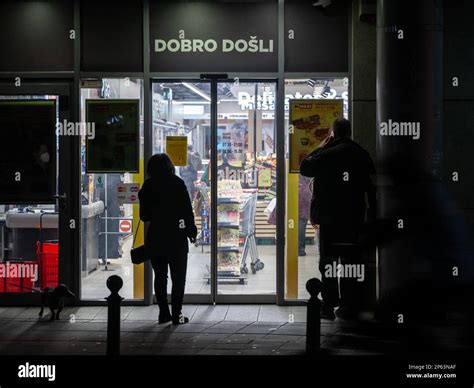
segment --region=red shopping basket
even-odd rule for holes
[[[38,260],[40,264],[40,285],[41,289],[48,287],[56,288],[58,284],[58,270],[59,244],[56,242],[45,242],[43,243],[37,242],[37,250]]]

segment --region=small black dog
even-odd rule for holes
[[[44,306],[47,304],[51,312],[51,316],[50,320],[60,320],[60,313],[64,306],[64,297],[75,297],[74,293],[71,292],[67,286],[63,284],[59,284],[56,288],[48,287],[43,290],[41,294],[41,310],[38,316],[42,317],[43,315]],[[57,310],[57,312],[54,311]]]

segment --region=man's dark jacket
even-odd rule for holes
[[[140,202],[140,217],[142,221],[150,221],[145,243],[147,254],[154,256],[166,256],[170,257],[188,252],[188,238],[195,238],[197,233],[197,229],[195,225],[194,216],[188,192],[182,179],[173,174],[157,178],[146,179],[138,194]]]
[[[367,207],[365,194],[367,193],[370,209],[375,210],[375,190],[370,175],[375,173],[374,164],[367,151],[349,138],[333,139],[323,147],[316,149],[303,160],[300,167],[300,173],[305,176],[314,178],[313,189],[313,195],[311,205],[311,222],[314,224],[353,225],[363,224]]]

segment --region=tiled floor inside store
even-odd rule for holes
[[[94,271],[82,278],[82,299],[101,299],[108,295],[108,291],[105,285],[108,277],[115,274],[120,275],[125,282],[120,294],[127,299],[133,298],[133,266],[130,260],[130,253],[131,239],[128,239],[123,247],[123,256],[119,259],[109,260],[108,271],[101,265]],[[245,284],[240,284],[235,281],[219,281],[219,293],[228,294],[275,294],[276,290],[276,245],[258,245],[259,258],[265,265],[264,269],[253,274],[250,270]],[[188,269],[186,289],[187,294],[210,294],[210,286],[206,279],[210,262],[210,246],[190,246],[190,253],[188,259]],[[321,277],[318,269],[319,257],[317,245],[311,244],[306,247],[306,256],[298,257],[298,299],[306,300],[309,296],[305,287],[306,281],[313,277]],[[168,284],[169,293],[172,285]],[[251,263],[249,257],[247,265]]]

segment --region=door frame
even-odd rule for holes
[[[74,178],[75,158],[78,141],[77,136],[59,136],[58,167],[58,180],[56,188],[56,200],[59,210],[58,229],[59,251],[59,283],[67,284],[76,295],[74,302],[76,302],[77,295],[76,291],[78,283],[76,278],[74,265],[77,261],[77,255],[79,251],[76,236],[77,226],[80,221],[80,211],[75,190],[77,183]],[[22,77],[20,87],[15,86],[12,78],[0,78],[0,95],[12,96],[17,95],[58,95],[58,103],[59,121],[67,120],[74,121],[74,110],[75,102],[73,89],[74,85],[72,79],[50,79]],[[29,293],[2,293],[0,305],[39,305],[41,300],[39,291]],[[76,229],[70,228],[70,220],[75,220]],[[59,197],[65,195],[64,200]]]
[[[180,82],[209,83],[211,91],[211,110],[210,115],[211,147],[212,151],[210,161],[211,165],[210,174],[215,177],[217,176],[217,134],[218,121],[217,97],[217,83],[235,82],[237,77],[240,83],[272,83],[275,87],[275,132],[276,136],[275,153],[278,147],[277,142],[285,140],[278,133],[277,106],[285,103],[278,100],[278,77],[274,74],[253,76],[247,73],[230,75],[226,74],[200,74],[198,78],[195,74],[174,74],[170,77],[154,74],[150,79],[150,97],[149,102],[150,116],[153,116],[152,104],[153,100],[153,83],[167,83]],[[198,303],[205,304],[276,304],[278,300],[279,281],[280,261],[284,259],[284,251],[279,253],[278,244],[275,245],[276,264],[275,269],[275,294],[219,294],[218,289],[217,266],[217,204],[218,196],[216,179],[211,179],[211,211],[210,215],[211,235],[211,292],[207,294],[184,294],[184,304],[194,304]],[[152,144],[152,124],[145,137],[150,136],[144,143]],[[153,292],[152,282],[150,282],[149,290],[144,290],[152,295],[152,299],[156,304],[156,298]],[[145,162],[151,155],[151,146],[145,150]],[[278,173],[277,175],[277,187],[278,185]],[[277,155],[277,164],[279,160]]]
[[[148,139],[149,126],[151,122],[147,101],[150,101],[149,96],[149,89],[146,85],[146,81],[143,73],[131,72],[75,72],[76,79],[74,83],[77,101],[75,105],[77,121],[81,121],[81,115],[82,81],[86,80],[123,79],[128,78],[142,81],[143,93],[140,97],[140,104],[143,104],[143,134],[144,145],[139,147],[143,150],[144,160],[150,155],[148,151],[149,144],[147,143]],[[81,266],[82,252],[82,224],[80,224],[75,235],[77,242],[76,248],[77,252],[77,256],[74,269],[74,277],[76,284],[74,305],[79,306],[103,306],[108,303],[104,300],[109,290],[104,290],[104,297],[100,297],[96,299],[87,299],[81,297],[82,289],[82,270]],[[152,296],[148,291],[152,286],[152,270],[151,265],[148,261],[143,263],[144,267],[143,274],[143,283],[144,297],[139,299],[124,299],[121,306],[143,306],[152,304]],[[75,181],[77,185],[75,188],[77,195],[77,207],[81,213],[81,197],[82,193],[81,178],[82,171],[81,162],[81,140],[79,136],[75,145],[76,155],[76,161],[74,173],[77,178]]]

